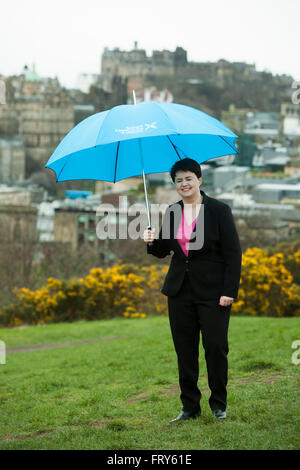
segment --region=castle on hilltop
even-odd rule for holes
[[[152,55],[148,57],[145,50],[138,47],[137,41],[135,40],[134,47],[131,51],[123,51],[118,48],[110,50],[106,47],[103,52],[101,60],[101,75],[114,75],[126,78],[136,76],[144,77],[149,76],[176,76],[179,72],[183,78],[195,79],[197,78],[218,80],[222,83],[233,76],[240,75],[249,79],[254,78],[257,72],[254,64],[249,64],[242,62],[234,62],[232,63],[222,59],[217,62],[188,62],[187,55],[187,51],[181,47],[176,47],[174,52],[167,50],[156,50],[152,51]]]
[[[111,50],[105,48],[102,55],[101,66],[101,74],[117,75],[123,77],[153,75],[173,75],[178,67],[187,65],[187,52],[182,48],[178,46],[174,52],[166,50],[152,52],[152,56],[148,57],[144,49],[139,49],[137,41],[135,41],[133,50],[129,51],[121,51],[118,47]]]

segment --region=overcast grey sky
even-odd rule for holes
[[[24,64],[36,64],[37,71],[40,75],[53,77],[57,75],[64,85],[73,86],[79,72],[100,73],[100,57],[105,45],[110,48],[117,47],[123,50],[133,49],[134,40],[151,55],[152,49],[165,49],[174,50],[177,45],[188,50],[188,61],[216,61],[222,58],[232,61],[243,61],[256,64],[257,70],[268,70],[273,73],[288,74],[293,76],[295,80],[300,80],[299,37],[300,0],[117,0],[41,0],[10,0],[3,3],[0,8],[0,74],[8,75],[21,73]]]

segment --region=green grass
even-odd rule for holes
[[[0,449],[176,449],[298,449],[300,444],[299,431],[299,367],[291,363],[292,342],[300,337],[300,320],[296,318],[260,318],[231,316],[229,333],[229,373],[227,419],[223,422],[213,419],[208,403],[209,394],[203,350],[201,346],[199,387],[202,392],[202,416],[195,420],[169,425],[169,420],[177,416],[182,408],[179,396],[177,361],[166,316],[139,319],[119,319],[8,329],[0,329],[0,339],[5,341],[7,348],[32,345],[41,345],[121,336],[121,338],[67,347],[7,354],[6,364],[0,366],[0,402],[1,410]]]

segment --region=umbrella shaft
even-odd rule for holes
[[[139,139],[138,142],[139,142],[140,156],[141,160],[141,164],[143,172],[142,174],[143,176],[144,189],[145,195],[146,204],[148,221],[148,229],[151,229],[151,225],[150,218],[149,209],[147,192],[145,176],[144,169],[144,165],[143,156],[141,139]]]
[[[140,154],[143,171],[143,178],[144,188],[146,203],[147,211],[148,225],[148,229],[151,229],[151,225],[150,218],[148,201],[146,185],[144,169],[144,164],[143,160],[142,149],[141,140],[139,139]],[[136,95],[135,90],[132,90],[133,96],[133,100],[135,106],[136,104]]]
[[[146,205],[147,209],[148,225],[148,229],[151,229],[151,225],[149,212],[149,208],[147,192],[146,185],[144,169],[143,170],[143,179],[145,195]]]

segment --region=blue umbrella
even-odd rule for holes
[[[188,157],[194,159],[199,163],[221,156],[236,154],[235,141],[238,137],[220,121],[199,110],[179,104],[171,103],[142,102],[136,105],[123,105],[117,106],[107,111],[97,113],[86,118],[73,128],[63,139],[55,150],[45,166],[56,173],[56,182],[81,179],[89,179],[100,180],[114,183],[121,180],[138,175],[143,175],[148,219],[148,228],[151,227],[145,179],[145,174],[149,174],[168,171],[177,160]]]

